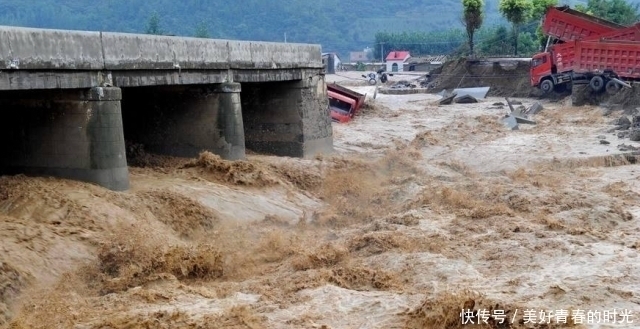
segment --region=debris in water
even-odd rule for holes
[[[455,103],[462,104],[476,103],[478,102],[476,98],[472,96],[467,94],[467,95],[460,96],[455,98],[454,101]]]

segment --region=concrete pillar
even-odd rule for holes
[[[120,101],[122,96],[120,88],[95,87],[89,90],[73,90],[8,92],[0,95],[0,106],[5,110],[3,114],[8,120],[2,120],[0,124],[0,152],[6,155],[0,162],[0,171],[4,173],[53,176],[95,183],[113,190],[125,190],[129,188],[129,177],[126,159]]]
[[[173,86],[130,88],[124,90],[123,110],[125,135],[128,141],[141,144],[147,152],[182,157],[197,157],[200,152],[208,151],[230,160],[245,159],[244,131],[240,98],[240,83],[225,83],[216,85],[200,86]]]
[[[242,114],[241,99],[240,100],[241,86],[239,83],[223,83],[213,90],[217,94],[218,108],[218,128],[220,132],[220,143],[222,148],[219,152],[222,158],[232,160],[245,159],[245,137]]]
[[[244,83],[242,93],[242,104],[245,133],[246,147],[257,152],[277,155],[308,158],[320,153],[327,154],[333,152],[332,127],[323,75],[317,74],[306,74],[303,80],[287,82],[257,83]]]

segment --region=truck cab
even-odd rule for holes
[[[337,92],[332,91],[328,91],[330,113],[332,121],[342,123],[347,122],[351,120],[355,114],[356,107],[357,101]]]
[[[550,77],[552,73],[552,66],[551,53],[547,52],[539,53],[534,55],[530,63],[530,78],[531,86],[536,87],[540,86],[542,80],[546,77]]]
[[[337,122],[344,123],[349,121],[353,118],[363,105],[366,97],[367,96],[354,91],[333,83],[334,84],[327,84],[327,94],[329,101],[329,108],[332,121]]]

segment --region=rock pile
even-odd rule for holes
[[[630,119],[628,116],[624,115],[612,121],[611,124],[616,126],[608,131],[611,133],[617,132],[618,139],[623,139],[627,138],[631,141],[637,142],[640,141],[640,111],[635,110]],[[640,147],[622,144],[617,147],[622,151],[633,151],[640,150]]]

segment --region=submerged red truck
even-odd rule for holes
[[[545,92],[560,91],[576,83],[588,83],[593,90],[598,92],[604,89],[615,93],[620,86],[614,78],[633,79],[638,79],[638,57],[640,46],[640,24],[626,27],[563,7],[551,7],[545,15],[543,25],[543,32],[550,37],[556,39],[556,43],[549,46],[547,51],[533,56],[531,63],[530,73],[531,85],[539,88]]]
[[[364,104],[366,95],[361,94],[333,83],[334,84],[327,84],[327,95],[329,99],[329,104],[332,121],[342,123],[350,121],[355,116],[362,106]]]

